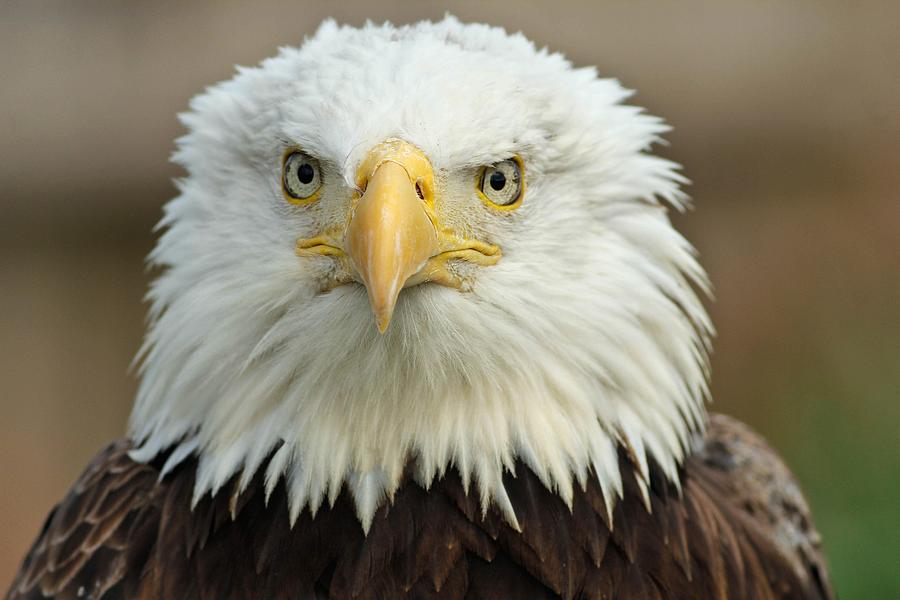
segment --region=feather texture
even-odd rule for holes
[[[314,517],[305,509],[290,528],[289,507],[283,482],[279,483],[266,506],[262,470],[242,493],[236,475],[214,496],[206,495],[190,510],[196,461],[192,458],[158,481],[164,457],[149,465],[128,458],[129,442],[118,442],[101,453],[51,515],[7,595],[8,600],[35,598],[193,598],[206,599],[251,598],[417,598],[470,599],[527,598],[603,599],[686,598],[733,599],[832,598],[818,538],[792,476],[764,442],[738,422],[714,415],[705,441],[684,465],[682,495],[650,463],[649,512],[644,508],[637,474],[624,477],[623,500],[616,504],[612,525],[606,521],[603,493],[594,475],[574,491],[571,511],[525,464],[516,464],[516,474],[507,473],[505,484],[522,528],[517,532],[492,505],[482,517],[476,490],[466,492],[457,471],[451,469],[427,490],[416,483],[409,469],[392,502],[379,508],[365,536],[346,487],[331,507],[322,507]],[[622,473],[636,473],[626,452],[619,452]]]

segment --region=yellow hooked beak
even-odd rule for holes
[[[437,232],[424,197],[426,189],[431,193],[434,185],[431,165],[417,149],[401,141],[389,141],[375,149],[361,165],[358,183],[365,191],[357,204],[346,233],[345,248],[353,265],[366,287],[379,332],[384,332],[389,324],[399,293],[409,279],[419,272],[430,258],[440,252]]]
[[[451,231],[440,227],[434,210],[435,194],[434,172],[430,162],[421,150],[402,140],[390,139],[372,149],[359,166],[356,184],[363,191],[353,210],[341,245],[328,234],[298,241],[297,250],[300,255],[321,254],[338,257],[366,288],[378,330],[383,333],[389,324],[402,288],[429,281],[453,287],[459,287],[463,284],[459,277],[447,270],[447,261],[459,259],[483,265],[495,264],[500,259],[500,249],[496,246],[475,240],[461,238]]]

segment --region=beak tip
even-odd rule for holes
[[[369,297],[372,310],[377,328],[380,334],[384,334],[388,328],[393,316],[399,294],[402,287],[402,282],[398,280],[392,281],[389,287],[385,285],[372,285],[370,281],[366,286]],[[379,290],[385,290],[386,288],[388,293],[385,295]]]
[[[390,324],[391,318],[391,314],[376,314],[376,325],[379,333],[384,334]]]

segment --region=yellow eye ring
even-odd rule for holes
[[[291,204],[303,206],[308,205],[315,201],[321,195],[322,181],[321,167],[318,160],[298,149],[292,148],[285,151],[282,157],[281,187],[285,200]]]
[[[492,165],[484,166],[479,170],[475,180],[475,188],[481,200],[490,207],[502,211],[510,211],[520,207],[524,198],[526,189],[524,164],[521,158],[517,155]]]

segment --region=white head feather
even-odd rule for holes
[[[358,30],[327,22],[299,48],[290,48],[196,97],[182,119],[190,132],[179,140],[175,161],[188,170],[160,225],[165,228],[150,261],[165,269],[150,291],[151,323],[142,353],[141,383],[130,426],[140,461],[174,446],[166,470],[194,452],[200,457],[194,498],[215,490],[241,470],[243,485],[282,441],[266,469],[269,489],[284,477],[294,519],[305,507],[314,512],[346,484],[355,498],[361,523],[368,528],[375,510],[393,494],[410,459],[423,486],[453,467],[478,488],[484,506],[493,501],[516,523],[501,477],[519,458],[567,502],[575,484],[597,476],[610,506],[622,491],[616,445],[627,444],[639,463],[638,476],[646,479],[646,459],[651,455],[674,482],[691,433],[702,428],[711,324],[693,288],[706,289],[706,279],[690,245],[671,226],[662,200],[680,209],[685,202],[675,164],[646,153],[666,127],[661,121],[621,102],[630,95],[615,80],[598,78],[593,69],[574,69],[562,56],[539,50],[522,36],[449,18],[403,27],[368,25]],[[403,290],[388,331],[378,334],[364,288],[354,282],[321,294],[319,282],[330,260],[298,257],[293,246],[347,212],[356,167],[369,149],[388,138],[402,138],[423,150],[439,175],[441,217],[502,248],[503,258],[496,266],[474,267],[470,290],[426,284]],[[472,186],[474,170],[515,154],[523,158],[529,190],[520,209],[500,214],[479,201]],[[324,182],[322,198],[306,208],[286,204],[280,190],[281,153],[296,145],[320,159]]]

